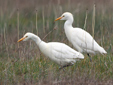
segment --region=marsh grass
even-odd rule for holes
[[[11,0],[13,1],[4,0],[0,6],[1,7],[0,12],[0,83],[1,85],[8,84],[14,85],[18,84],[19,85],[23,84],[28,85],[46,84],[51,85],[49,84],[61,85],[72,84],[70,85],[78,84],[76,85],[87,84],[93,85],[100,84],[110,84],[112,85],[113,81],[113,51],[112,47],[113,43],[113,23],[113,14],[111,11],[113,8],[112,3],[111,5],[112,0],[108,2],[101,1],[95,4],[96,5],[95,20],[95,27],[94,25],[92,28],[93,18],[93,13],[94,9],[93,7],[94,3],[90,0],[86,0],[86,2],[75,0],[77,1],[71,0],[69,0],[64,3],[64,1],[63,0],[53,1],[49,0],[47,1],[41,0],[27,1],[23,0],[23,2],[19,1],[17,1]],[[91,34],[92,32],[93,27],[95,28],[95,31],[93,35],[95,36],[95,40],[105,48],[108,53],[107,55],[92,55],[92,62],[89,62],[89,58],[84,54],[85,55],[85,59],[83,60],[77,61],[73,66],[65,68],[66,71],[60,70],[59,72],[59,66],[47,58],[41,53],[35,43],[31,41],[25,42],[20,42],[18,45],[17,40],[20,38],[27,32],[32,32],[36,34],[42,39],[46,42],[62,42],[67,44],[72,47],[72,46],[68,41],[65,35],[63,27],[64,22],[62,21],[58,21],[54,23],[55,18],[59,17],[64,11],[69,11],[74,14],[74,20],[75,20],[73,24],[74,27],[79,27],[83,28]],[[107,4],[106,6],[104,5]],[[19,9],[18,11],[16,10]]]

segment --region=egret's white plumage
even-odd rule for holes
[[[35,42],[38,46],[42,53],[53,61],[58,64],[62,67],[68,66],[69,65],[73,65],[76,61],[78,59],[84,59],[84,56],[80,53],[71,48],[65,44],[57,42],[51,42],[47,43],[41,40],[39,37],[32,33],[27,33],[22,37],[24,38],[22,38],[17,42],[23,41],[21,40],[26,41],[30,39],[34,41],[35,41]]]
[[[72,25],[72,24],[74,20],[73,19],[73,15],[71,13],[67,12],[66,12],[62,14],[61,17],[58,18],[54,21],[61,20],[66,20],[64,26],[65,33],[68,39],[72,44],[76,50],[82,53],[85,52],[83,53],[94,54],[99,53],[104,54],[108,53],[97,43],[89,33],[84,30],[80,28],[74,28]]]

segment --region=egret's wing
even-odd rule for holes
[[[93,38],[90,34],[82,29],[78,28],[75,28],[72,33],[72,39],[71,37],[72,41],[76,42],[74,43],[76,44],[80,47],[86,49],[93,50],[91,49],[96,50],[100,47],[98,44]],[[75,36],[76,36],[76,37],[75,38]]]
[[[79,58],[84,59],[84,56],[80,53],[74,50],[68,46],[62,43],[51,43],[50,47],[51,45],[50,49],[51,47],[51,51],[52,55],[53,55],[57,58],[62,59],[74,59]]]

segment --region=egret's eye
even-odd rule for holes
[[[27,35],[26,38],[28,37]]]
[[[64,14],[63,17],[65,17]]]

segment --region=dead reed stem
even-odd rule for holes
[[[36,28],[37,34],[38,36],[38,32],[37,21],[37,14],[38,16],[37,12],[37,8],[36,10]],[[38,49],[39,55],[38,55],[40,59],[40,55],[41,53],[38,47]]]
[[[101,21],[100,31],[101,29],[101,46],[103,46],[103,25]],[[102,16],[102,22],[103,20],[103,14]]]
[[[92,22],[92,35],[94,39],[94,35],[95,23],[95,6],[96,8],[95,3],[93,7],[93,11]]]
[[[9,58],[9,52],[7,43],[6,38],[6,31],[5,30],[6,26],[6,22],[4,25],[4,40],[6,48],[6,49],[8,56],[8,60]]]
[[[42,12],[43,24],[43,31],[45,35],[45,17],[44,12],[44,8],[43,8]]]
[[[36,12],[36,26],[37,34],[38,36],[38,32],[37,23],[37,9]]]
[[[86,31],[86,27],[87,19],[87,13],[88,9],[86,9],[86,14],[85,19],[84,28]]]
[[[94,49],[94,35],[95,23],[95,3],[93,7],[93,11],[92,22],[92,34],[93,38],[92,47],[93,45],[92,49]]]
[[[19,9],[17,9],[17,23],[18,35],[18,41],[19,39]],[[19,47],[19,42],[18,44],[18,49]]]
[[[51,29],[53,30],[49,31],[50,32],[46,34],[42,40],[43,40],[51,33],[56,29]]]

